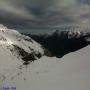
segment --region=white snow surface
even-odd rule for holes
[[[90,48],[90,46],[89,46],[82,49],[73,53],[71,53],[67,55],[60,59],[58,59],[55,57],[52,58],[46,57],[45,56],[38,60],[32,63],[26,67],[24,67],[18,72],[18,70],[15,70],[17,71],[12,74],[16,75],[14,74],[17,72],[19,73],[11,79],[4,81],[3,84],[5,86],[13,86],[17,88],[17,90],[90,90],[90,58],[89,54]]]
[[[40,52],[44,52],[43,51],[38,44],[34,41],[34,44],[32,44],[28,42],[23,40],[23,38],[21,42],[17,41],[17,37],[21,36],[20,37],[20,38],[23,36],[16,31],[12,31],[10,30],[1,32],[3,31],[1,29],[0,34],[0,38],[2,35],[5,39],[0,39],[3,41],[7,40],[6,41],[10,40],[10,43],[0,43],[0,87],[16,87],[16,90],[90,90],[90,46],[88,46],[78,51],[71,53],[70,53],[59,59],[55,57],[48,57],[44,56],[40,59],[37,60],[26,66],[22,65],[22,63],[20,59],[18,59],[14,56],[12,54],[7,48],[6,46],[10,45],[11,47],[12,43],[19,45],[27,51],[29,51],[28,48],[25,47],[30,44],[33,48],[34,46],[34,50],[40,50]]]

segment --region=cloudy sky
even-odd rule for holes
[[[77,23],[81,24],[88,25],[90,24],[90,0],[0,0],[0,23],[1,23],[10,27],[15,28],[13,27],[20,28],[33,28],[42,27],[40,28],[48,27],[52,27],[52,26],[54,27],[59,26],[65,24],[79,24]]]

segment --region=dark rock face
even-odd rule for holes
[[[33,49],[31,53],[30,51],[30,53],[25,51],[25,50],[20,47],[16,45],[13,45],[14,49],[10,49],[8,46],[8,50],[9,48],[13,55],[14,53],[12,52],[17,52],[18,55],[17,58],[22,58],[23,62],[24,65],[28,65],[29,63],[34,61],[42,57],[42,54],[39,52],[35,52]],[[31,49],[30,48],[30,50],[31,50]]]
[[[61,57],[68,53],[73,52],[82,48],[90,44],[90,41],[86,40],[90,38],[90,33],[77,32],[69,31],[61,31],[61,32],[57,30],[58,31],[53,32],[52,34],[48,34],[38,35],[28,34],[29,36],[42,45],[48,50],[52,53],[53,56],[56,56],[60,58]]]

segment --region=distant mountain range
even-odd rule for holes
[[[36,41],[42,45],[49,50],[52,54],[53,55],[59,57],[61,57],[68,53],[73,52],[86,46],[90,44],[90,39],[89,41],[90,37],[90,32],[84,32],[80,31],[82,32],[78,31],[63,31],[57,30],[55,31],[50,33],[42,34],[38,35],[40,34],[28,34],[28,36],[29,36]]]

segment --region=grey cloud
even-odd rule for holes
[[[85,4],[89,5],[90,4],[90,0],[78,0],[79,3]]]
[[[0,0],[0,23],[3,23],[11,27],[18,27],[16,28],[21,27],[19,28],[23,27],[26,28],[37,27],[41,27],[56,26],[60,25],[66,23],[64,24],[79,23],[83,21],[83,17],[81,21],[81,16],[84,14],[89,13],[90,8],[89,7],[88,5],[87,7],[83,5],[81,8],[80,3],[80,2],[76,0]]]

